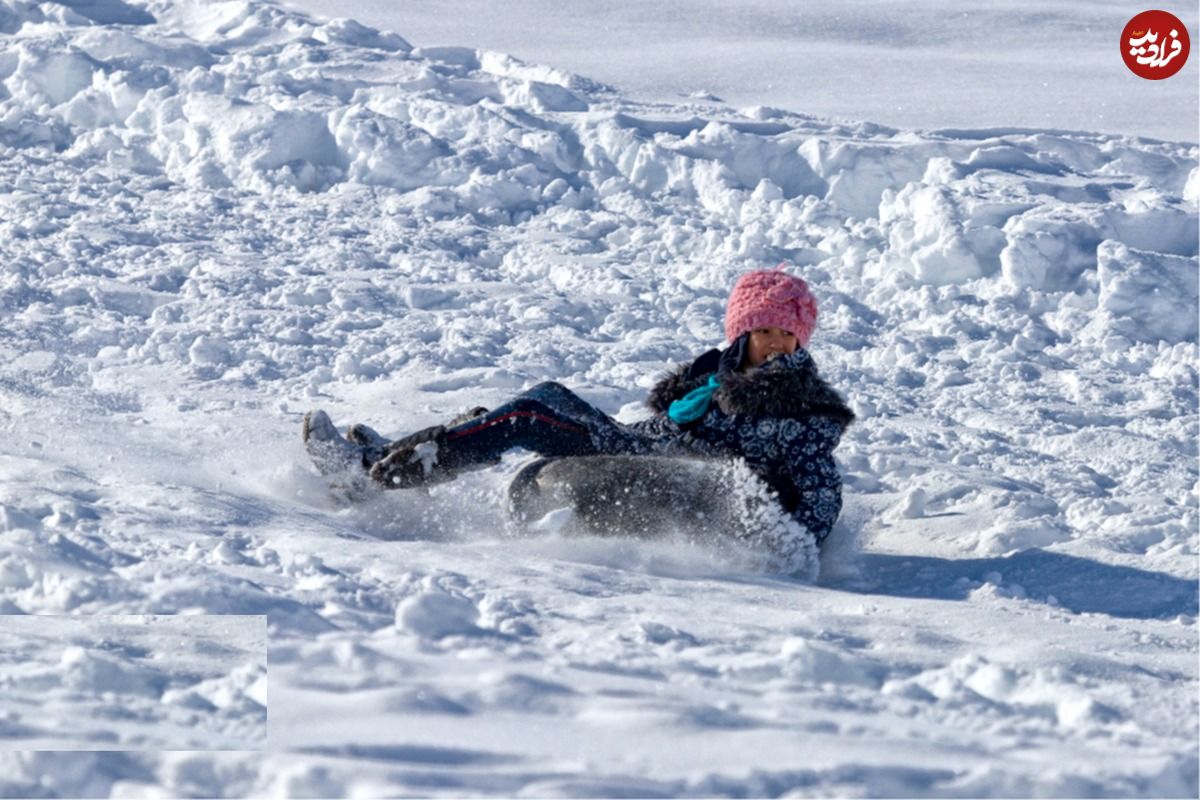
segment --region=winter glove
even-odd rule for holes
[[[408,488],[448,478],[447,470],[435,470],[445,442],[446,427],[438,425],[417,432],[388,444],[385,456],[370,467],[370,477],[387,488]]]
[[[488,414],[488,408],[477,406],[463,412],[446,423],[444,427],[449,428],[453,428]]]

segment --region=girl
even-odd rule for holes
[[[343,439],[324,411],[310,412],[303,423],[306,446],[323,475],[361,468],[384,488],[405,488],[447,480],[463,469],[497,463],[504,452],[518,446],[548,457],[623,454],[694,455],[743,458],[753,471],[778,493],[779,502],[821,542],[828,535],[841,510],[841,480],[832,457],[841,435],[855,417],[839,395],[820,376],[806,348],[817,322],[817,304],[805,281],[777,269],[745,273],[736,283],[725,314],[726,350],[711,350],[665,376],[653,389],[647,402],[655,416],[634,424],[620,424],[557,383],[543,382],[490,412],[481,407],[458,419],[390,442],[363,425],[355,425]]]

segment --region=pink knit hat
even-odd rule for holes
[[[725,317],[725,332],[727,340],[731,342],[747,331],[763,327],[777,327],[793,333],[801,346],[806,347],[816,326],[818,314],[816,300],[805,281],[782,271],[782,264],[775,269],[755,271],[743,274],[738,280],[730,296]]]

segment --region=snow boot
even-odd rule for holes
[[[351,442],[363,448],[364,467],[368,468],[388,455],[388,447],[392,442],[367,425],[359,423],[352,426],[346,434],[346,438]]]
[[[370,477],[385,488],[396,489],[427,485],[444,481],[453,477],[454,472],[439,464],[439,457],[443,454],[446,441],[446,427],[438,424],[388,444],[385,456],[370,467]]]
[[[334,475],[346,472],[352,468],[360,469],[364,467],[364,447],[342,437],[328,415],[324,411],[316,410],[305,415],[303,423],[303,437],[306,449],[318,470],[324,476]]]
[[[366,471],[369,465],[364,447],[341,436],[327,414],[319,409],[305,415],[303,426],[303,436],[306,450],[320,474],[327,480],[334,500],[340,505],[356,503],[366,499],[373,489]]]

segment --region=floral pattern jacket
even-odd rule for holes
[[[721,350],[712,350],[667,375],[654,387],[647,401],[656,416],[630,427],[672,450],[744,458],[750,468],[778,493],[781,504],[821,542],[828,536],[842,509],[842,482],[832,454],[844,431],[856,417],[839,394],[819,376],[815,363],[804,348],[744,372],[721,371]],[[704,416],[682,427],[669,419],[666,413],[671,403],[706,383],[715,372],[720,383]]]

